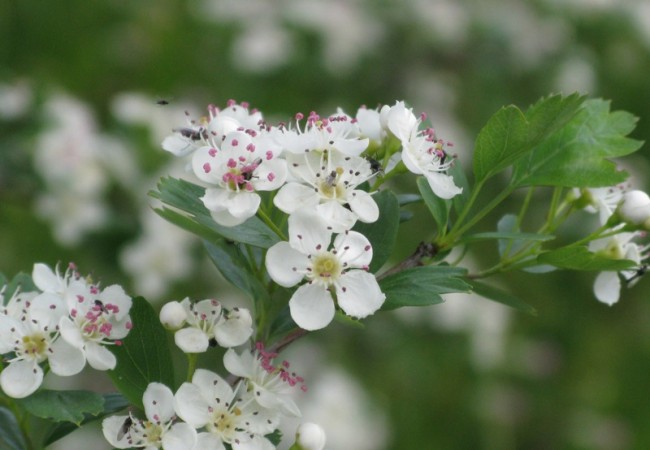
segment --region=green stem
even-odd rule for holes
[[[271,219],[262,208],[258,208],[257,214],[269,228],[279,236],[283,241],[287,241],[288,239],[284,234]]]
[[[188,368],[186,380],[187,382],[191,382],[195,371],[197,366],[198,354],[194,353],[187,353],[188,363]]]

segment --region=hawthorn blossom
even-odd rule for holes
[[[196,443],[196,430],[186,423],[175,421],[176,417],[174,409],[174,395],[168,387],[160,383],[154,382],[149,384],[143,395],[143,402],[146,420],[137,418],[131,414],[124,416],[112,416],[103,420],[102,429],[105,439],[114,447],[120,449],[135,448],[174,450],[191,450]]]
[[[617,209],[618,214],[623,221],[630,224],[640,226],[645,229],[650,229],[650,197],[644,191],[634,190],[625,193]]]
[[[337,151],[313,151],[296,155],[287,155],[291,172],[300,181],[290,181],[281,188],[274,198],[274,204],[283,211],[289,214],[307,208],[313,208],[333,231],[339,233],[351,229],[358,220],[368,223],[375,222],[379,216],[378,206],[370,194],[356,187],[374,175],[370,162],[363,157],[345,156]]]
[[[233,349],[229,349],[224,356],[224,367],[232,374],[242,378],[247,385],[249,391],[253,392],[253,397],[260,406],[268,409],[281,411],[284,415],[300,416],[300,411],[291,397],[296,387],[300,387],[304,392],[306,388],[301,377],[289,371],[290,364],[284,360],[280,366],[274,366],[272,362],[279,355],[266,351],[259,342],[254,353],[247,350],[238,355]]]
[[[225,450],[224,443],[228,444],[235,450],[271,450],[275,448],[264,436],[274,431],[278,424],[278,414],[273,411],[261,408],[247,392],[239,388],[234,389],[223,379],[213,372],[203,369],[196,369],[191,383],[186,382],[181,385],[174,398],[174,408],[179,417],[196,429],[202,428],[206,430],[198,433],[196,450]]]
[[[335,302],[347,314],[356,318],[363,318],[377,311],[383,303],[385,299],[374,276],[367,271],[372,258],[372,247],[367,238],[358,232],[350,231],[337,235],[331,247],[332,232],[317,215],[304,212],[297,212],[289,217],[289,242],[279,242],[269,249],[266,256],[266,268],[271,278],[281,286],[291,287],[306,280],[294,293],[289,302],[290,312],[293,319],[302,329],[311,330],[323,328],[331,322],[335,313]],[[335,293],[336,299],[334,299],[332,289]]]
[[[645,272],[645,264],[642,262],[648,258],[648,248],[641,246],[631,241],[642,234],[638,232],[624,232],[610,237],[596,240],[591,242],[589,246],[589,250],[612,259],[625,259],[633,261],[637,268],[624,270],[619,272],[613,271],[603,271],[596,278],[594,285],[594,294],[598,300],[610,306],[619,301],[622,284],[621,277],[625,281],[626,285],[630,285],[637,280],[639,276]]]
[[[307,422],[300,424],[296,432],[296,443],[304,450],[323,450],[326,443],[326,436],[325,432],[321,426],[314,423]]]
[[[257,213],[261,200],[257,191],[269,191],[277,189],[285,182],[287,175],[286,161],[277,158],[281,150],[268,139],[255,139],[252,135],[242,131],[233,131],[226,135],[224,141],[219,148],[206,146],[199,149],[193,155],[192,164],[195,175],[201,180],[209,184],[202,201],[216,222],[225,226],[234,226],[242,223]]]
[[[608,220],[612,215],[623,198],[625,191],[625,185],[619,185],[615,186],[598,188],[590,188],[574,189],[574,194],[577,199],[578,204],[585,204],[584,210],[590,213],[598,213],[601,225],[606,224]]]
[[[63,376],[70,376],[79,373],[85,365],[85,359],[80,351],[61,339],[56,328],[49,325],[56,322],[55,318],[45,318],[45,320],[35,320],[30,313],[33,298],[38,294],[34,292],[22,293],[16,290],[6,304],[1,294],[3,308],[0,312],[0,354],[12,354],[5,361],[6,365],[0,373],[0,387],[10,397],[21,398],[31,395],[42,384],[44,372],[40,364],[47,361],[53,373]],[[52,312],[55,316],[58,312]]]
[[[247,341],[252,334],[252,318],[250,312],[244,308],[234,308],[226,311],[217,300],[211,299],[202,300],[196,303],[191,302],[189,297],[180,302],[169,302],[161,311],[161,320],[163,324],[168,323],[178,330],[175,333],[175,344],[186,353],[199,353],[207,351],[208,347],[219,345],[223,347],[232,347],[240,345]],[[186,327],[180,328],[185,323]]]
[[[98,370],[112,370],[116,364],[115,355],[103,346],[121,343],[121,339],[126,337],[132,325],[129,313],[132,304],[132,300],[119,285],[112,285],[103,289],[80,276],[72,264],[63,275],[42,264],[36,264],[33,273],[34,284],[44,292],[33,300],[34,316],[40,318],[45,317],[49,310],[53,317],[58,317],[58,328],[65,341],[82,352],[84,357],[92,367]]]

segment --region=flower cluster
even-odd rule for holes
[[[207,186],[201,200],[216,222],[223,226],[237,226],[257,214],[266,221],[278,215],[269,209],[271,204],[288,216],[288,240],[278,243],[269,249],[264,263],[272,280],[284,287],[293,287],[304,281],[296,290],[289,303],[292,318],[302,329],[313,330],[323,328],[331,322],[337,306],[350,317],[363,318],[380,309],[385,298],[375,278],[367,271],[372,258],[372,245],[366,237],[353,229],[357,222],[373,223],[379,219],[379,207],[372,196],[382,181],[376,178],[384,174],[392,176],[406,171],[425,176],[434,193],[445,200],[462,192],[447,173],[455,158],[446,152],[447,143],[437,138],[433,128],[422,128],[424,116],[417,117],[403,102],[373,110],[361,107],[354,118],[341,110],[324,118],[313,112],[306,117],[299,112],[292,124],[269,125],[258,110],[249,111],[247,104],[231,101],[223,111],[211,105],[206,117],[177,129],[163,141],[163,148],[178,156],[191,156],[191,172]],[[262,194],[269,191],[272,202],[262,202]]]
[[[115,448],[180,449],[204,449],[223,450],[225,443],[234,449],[250,449],[271,450],[276,447],[265,437],[274,432],[283,416],[300,417],[300,412],[291,398],[295,389],[305,390],[302,378],[288,371],[289,363],[284,361],[277,367],[273,365],[273,359],[278,355],[266,351],[261,344],[257,344],[255,352],[245,351],[241,355],[230,349],[224,357],[224,367],[238,379],[233,386],[225,379],[210,370],[196,369],[190,381],[183,383],[174,395],[168,387],[158,383],[151,383],[144,394],[143,401],[146,418],[142,419],[132,416],[113,416],[105,419],[103,423],[104,436]]]
[[[79,373],[87,363],[96,370],[107,370],[115,368],[116,362],[115,356],[104,346],[114,344],[119,345],[132,326],[129,314],[132,300],[119,285],[112,285],[103,289],[86,278],[82,278],[74,265],[70,265],[63,275],[41,263],[36,263],[32,273],[32,280],[38,290],[26,292],[16,290],[6,300],[3,292],[2,308],[0,312],[0,350],[8,364],[0,374],[0,385],[5,393],[11,397],[20,398],[30,395],[41,385],[44,375],[42,364],[47,362],[52,372],[61,376],[70,376]]]
[[[647,231],[650,227],[650,198],[645,192],[637,190],[628,190],[624,185],[605,188],[584,189],[576,201],[579,205],[586,203],[585,209],[593,213],[598,213],[601,225],[611,231],[610,236],[591,241],[589,245],[590,251],[609,258],[620,260],[624,259],[633,261],[635,266],[619,273],[615,271],[603,271],[597,277],[594,284],[594,294],[598,300],[609,305],[618,302],[622,285],[630,286],[637,282],[640,276],[645,273],[650,255],[650,244],[643,245],[634,241],[647,236]]]

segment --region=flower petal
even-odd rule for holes
[[[297,211],[293,214],[291,214],[288,220],[290,245],[295,249],[306,255],[317,253],[326,250],[329,246],[332,233],[327,227],[322,218],[314,212],[301,211]]]
[[[236,376],[244,378],[251,378],[253,375],[253,366],[255,363],[252,353],[246,350],[239,354],[233,349],[229,348],[223,358],[224,366],[228,372]]]
[[[163,384],[156,382],[151,382],[147,387],[143,395],[143,403],[147,419],[153,423],[165,423],[171,420],[175,414],[173,404],[174,396],[170,388]]]
[[[230,386],[225,380],[215,373],[205,369],[197,369],[194,374],[192,380],[192,384],[198,387],[203,396],[210,401],[215,401],[218,403],[230,402],[234,396],[234,392]]]
[[[360,270],[352,270],[342,275],[336,285],[337,300],[338,304],[345,313],[356,318],[363,318],[377,311],[381,306],[385,300],[385,296],[381,291],[376,278],[370,273]]]
[[[371,195],[364,191],[360,190],[353,190],[348,197],[348,201],[351,209],[359,218],[363,222],[368,223],[372,223],[378,220],[379,216],[379,209],[377,204]]]
[[[314,189],[299,183],[291,182],[283,186],[274,197],[273,202],[279,209],[288,214],[290,214],[299,209],[315,207],[319,202],[319,197],[317,193]]]
[[[43,380],[43,372],[40,366],[33,360],[21,360],[10,363],[0,374],[0,386],[7,395],[14,398],[23,398],[28,396],[35,392],[41,384]]]
[[[122,435],[121,430],[129,416],[112,416],[105,418],[102,422],[102,431],[105,438],[114,448],[123,449],[131,448],[131,444],[126,436],[124,436],[118,440],[117,438]]]
[[[252,318],[250,313],[247,309],[241,308],[235,308],[229,312],[226,319],[217,326],[215,332],[215,337],[219,345],[226,348],[234,347],[242,344],[247,341],[253,332],[252,323]]]
[[[60,336],[67,342],[74,347],[79,349],[83,349],[84,345],[84,339],[81,332],[77,326],[69,317],[66,316],[61,318],[59,322],[59,326]]]
[[[316,330],[326,327],[334,317],[335,309],[334,303],[330,293],[324,287],[315,283],[304,285],[298,288],[289,301],[290,312],[293,319],[297,325],[306,330]]]
[[[36,263],[33,268],[32,279],[35,285],[43,292],[58,293],[62,291],[64,286],[62,279],[55,274],[50,267],[42,263]]]
[[[302,280],[306,269],[309,265],[309,261],[307,256],[295,249],[287,242],[283,241],[276,244],[270,248],[267,252],[265,263],[269,275],[275,282],[284,287],[289,287],[293,286]]]
[[[453,177],[442,173],[434,172],[427,172],[425,175],[434,194],[443,199],[449,199],[461,193],[462,193],[462,188],[457,187],[454,183]]]
[[[61,376],[70,376],[79,373],[84,367],[86,362],[86,358],[83,352],[78,348],[71,345],[62,338],[58,338],[51,346],[51,352],[48,357],[48,359],[52,372]]]
[[[286,180],[288,175],[288,170],[285,159],[275,159],[264,161],[255,172],[255,178],[251,181],[255,189],[255,190],[268,191],[275,190],[282,186]]]
[[[333,233],[341,233],[351,229],[354,225],[357,219],[357,215],[345,207],[335,200],[320,203],[316,208],[318,214]]]
[[[115,368],[116,364],[116,357],[107,349],[104,346],[92,341],[88,341],[85,346],[85,355],[89,365],[97,370],[111,370]]]
[[[197,435],[196,430],[186,423],[175,423],[162,437],[162,447],[166,450],[185,450],[190,449],[194,450],[197,439]],[[218,450],[223,449],[223,445],[220,447],[211,447]]]
[[[196,443],[192,450],[225,450],[223,443],[219,437],[211,433],[207,432],[202,432],[197,434],[197,438]]]
[[[204,332],[196,328],[188,327],[177,331],[174,336],[176,345],[185,353],[201,353],[207,351],[209,344],[209,338]]]
[[[598,300],[610,306],[619,301],[621,282],[617,272],[609,271],[605,272],[601,272],[597,277],[594,284],[594,294]]]
[[[247,219],[255,215],[261,202],[260,196],[256,193],[239,191],[239,193],[233,193],[229,199],[228,212],[237,218]]]
[[[209,406],[199,387],[192,383],[184,382],[177,391],[174,397],[174,409],[177,415],[191,426],[195,428],[199,428],[205,425],[209,420]]]
[[[368,239],[361,233],[354,231],[349,232],[337,235],[334,241],[334,246],[337,256],[342,263],[347,264],[347,268],[366,268],[370,263],[372,259],[373,253],[372,247]]]

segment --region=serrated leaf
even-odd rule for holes
[[[408,269],[388,276],[382,279],[379,284],[382,291],[387,297],[381,309],[390,310],[406,306],[425,306],[443,302],[441,294],[460,292],[467,292],[472,288],[462,278],[466,273],[466,269],[441,265],[433,265]]]
[[[27,446],[15,416],[10,410],[4,407],[0,406],[0,448],[4,450],[27,450]]]
[[[268,294],[265,288],[252,272],[249,263],[242,253],[238,246],[234,243],[222,239],[212,242],[204,241],[204,245],[211,260],[225,279],[249,295],[255,302],[268,300]]]
[[[636,263],[630,260],[618,259],[613,259],[591,252],[584,246],[577,246],[573,247],[565,247],[543,253],[539,255],[537,259],[540,264],[548,264],[559,268],[575,270],[594,271],[617,271],[636,266]]]
[[[451,202],[443,199],[434,194],[430,187],[429,183],[425,177],[418,177],[416,182],[419,190],[426,205],[434,219],[439,229],[446,229],[449,215],[449,211],[451,207]]]
[[[113,383],[130,403],[142,408],[142,396],[150,382],[159,382],[174,388],[173,364],[166,332],[152,306],[143,297],[135,297],[130,313],[133,327],[120,346],[110,346],[117,359],[117,365],[115,369],[107,372]]]
[[[629,154],[639,149],[642,143],[626,137],[635,127],[636,119],[628,112],[610,112],[609,102],[601,100],[590,100],[585,102],[579,112],[566,125],[535,147],[531,153],[516,163],[512,182],[517,186],[544,185],[566,187],[595,187],[615,185],[625,180],[628,175],[623,171],[618,171],[616,164],[609,159]]]
[[[471,282],[473,292],[485,298],[502,304],[531,315],[537,315],[537,310],[533,307],[517,297],[496,287],[473,280]]]
[[[80,425],[86,414],[93,415],[98,415],[104,410],[104,399],[101,394],[89,391],[75,390],[62,391],[48,390],[39,390],[33,394],[17,401],[24,409],[34,416],[59,422],[70,422],[77,425]]]
[[[480,131],[476,141],[474,153],[473,168],[476,181],[480,182],[504,169],[529,150],[527,146],[528,140],[528,125],[525,117],[521,110],[513,105],[502,108],[489,119],[487,123]]]
[[[208,240],[213,240],[215,234],[226,239],[264,248],[269,248],[280,240],[276,234],[257,217],[252,217],[242,224],[232,227],[227,227],[217,224],[212,218],[209,211],[205,207],[200,199],[205,193],[204,188],[184,180],[166,177],[160,180],[158,184],[158,191],[149,192],[152,197],[160,199],[163,203],[187,214],[182,214],[169,208],[157,209],[156,212],[164,218],[175,224]],[[182,220],[183,216],[189,220]]]
[[[119,393],[108,393],[102,395],[104,403],[102,412],[96,415],[85,414],[81,424],[82,425],[98,420],[124,409],[129,405],[128,401]],[[78,426],[69,422],[61,422],[53,424],[46,434],[43,442],[43,446],[47,446],[66,436],[79,428]]]
[[[400,213],[398,201],[395,195],[390,190],[384,190],[372,196],[379,207],[379,217],[377,221],[373,223],[363,223],[358,221],[352,229],[363,234],[371,243],[373,252],[373,256],[370,266],[370,272],[374,273],[381,268],[390,256],[396,241],[400,220]]]

